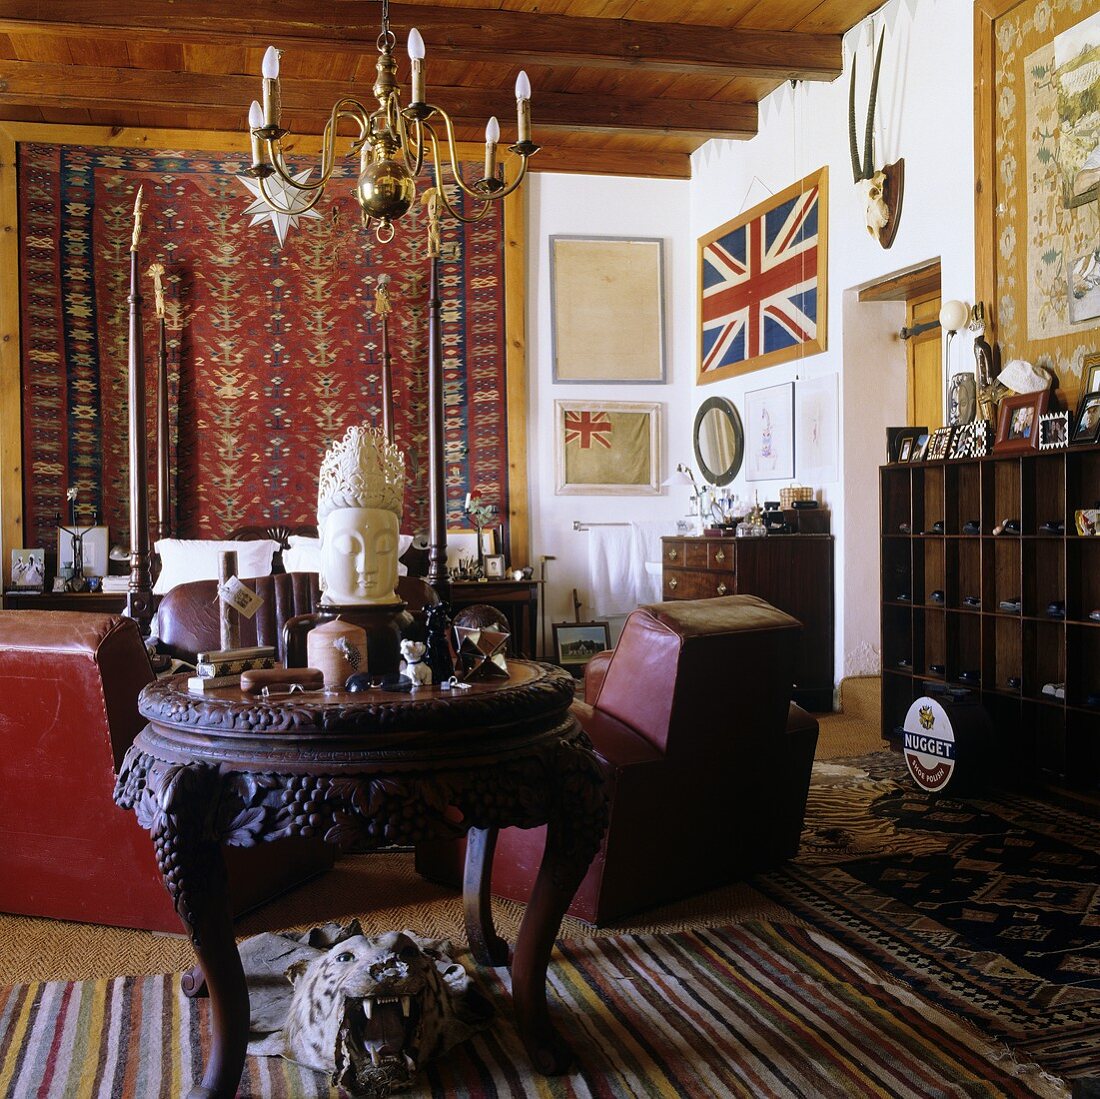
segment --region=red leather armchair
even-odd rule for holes
[[[112,800],[116,769],[144,722],[137,710],[138,693],[154,676],[135,621],[110,615],[41,611],[0,611],[0,911],[170,932],[183,931],[157,868],[149,835],[140,828],[133,813],[119,809]],[[330,854],[320,863],[316,848],[306,842],[249,850],[226,849],[233,911],[245,911],[331,864]]]
[[[816,720],[790,702],[795,651],[801,627],[798,621],[752,595],[642,606],[629,616],[615,651],[596,656],[586,668],[585,701],[574,703],[574,711],[607,768],[611,815],[607,834],[571,905],[570,915],[600,926],[643,909],[739,879],[792,857],[798,849],[818,729]],[[544,829],[501,831],[494,861],[492,889],[498,895],[526,902],[536,877],[544,843]],[[426,877],[456,885],[461,880],[462,844],[429,844],[417,848],[417,869]]]

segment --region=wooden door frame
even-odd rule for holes
[[[907,415],[907,420],[910,425],[915,425],[915,371],[914,350],[918,343],[930,342],[934,338],[939,344],[942,339],[941,328],[937,327],[912,337],[906,341]],[[940,299],[942,295],[942,289],[938,288],[933,291],[924,291],[906,300],[906,326],[911,327],[913,323],[913,313],[916,307],[927,302]],[[941,357],[939,385],[941,404],[941,419],[945,412],[943,393],[943,365]]]

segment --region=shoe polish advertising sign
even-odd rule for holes
[[[941,704],[933,698],[925,696],[915,700],[907,712],[903,727],[903,751],[910,775],[921,789],[930,793],[943,791],[949,783],[956,766],[956,743],[951,721]]]

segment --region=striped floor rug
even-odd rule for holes
[[[552,1010],[579,1063],[574,1074],[549,1081],[532,1075],[509,1019],[506,970],[478,970],[478,981],[499,1009],[494,1027],[426,1071],[410,1096],[466,1099],[589,1097],[596,1099],[735,1096],[826,1097],[1068,1096],[1061,1082],[1018,1063],[1009,1051],[870,969],[832,941],[797,927],[758,923],[666,935],[633,936],[559,943],[550,972]],[[176,977],[157,976],[76,983],[51,982],[0,989],[0,1097],[149,1099],[185,1095],[208,1045],[205,1008],[181,997]],[[248,1059],[241,1097],[334,1096],[324,1077],[277,1059]]]

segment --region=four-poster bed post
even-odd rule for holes
[[[438,264],[440,259],[434,248],[430,256],[429,293],[428,395],[429,437],[429,493],[430,497],[429,548],[427,582],[435,591],[442,602],[449,603],[451,598],[451,584],[446,563],[447,539],[446,508],[446,486],[444,470],[444,447],[443,430],[444,418],[441,325],[441,303],[439,295]]]
[[[170,520],[170,482],[168,448],[169,428],[167,355],[164,288],[162,280],[165,270],[161,263],[152,263],[147,272],[154,280],[155,310],[158,321],[157,398],[157,537],[161,539],[171,537]]]
[[[146,379],[143,352],[140,281],[138,250],[140,237],[142,188],[139,187],[135,201],[134,226],[130,254],[130,268],[128,374],[130,506],[130,576],[125,614],[137,621],[143,637],[148,635],[153,612],[148,520],[145,394]]]

